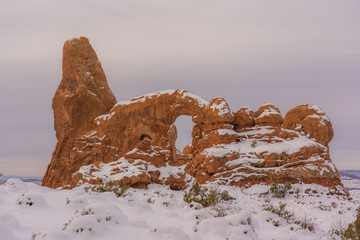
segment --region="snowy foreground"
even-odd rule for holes
[[[360,191],[356,190],[350,192],[352,201],[343,196],[328,195],[328,189],[315,185],[294,185],[292,190],[299,189],[298,193],[289,194],[284,198],[276,198],[269,194],[263,194],[269,191],[269,186],[256,185],[248,189],[220,186],[219,190],[227,190],[235,200],[218,204],[214,207],[203,208],[200,204],[188,204],[183,201],[184,191],[174,191],[165,186],[151,185],[148,190],[128,189],[125,197],[117,198],[115,194],[110,192],[103,193],[87,192],[83,188],[79,187],[72,190],[55,190],[14,179],[10,179],[0,187],[0,239],[4,240],[21,239],[44,239],[51,240],[86,239],[129,239],[184,240],[188,239],[201,240],[219,239],[223,240],[248,239],[287,239],[332,239],[330,230],[342,224],[346,226],[355,219],[356,209],[360,204]],[[272,208],[279,209],[282,203],[286,204],[282,211],[289,211],[281,216],[268,210]],[[312,231],[301,227],[305,222],[314,227]]]

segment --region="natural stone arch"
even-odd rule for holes
[[[310,105],[300,106],[290,110],[283,120],[279,111],[272,111],[267,104],[255,114],[247,109],[240,110],[233,114],[224,98],[213,98],[209,103],[199,97],[182,90],[171,90],[158,92],[115,104],[116,100],[107,84],[101,65],[87,39],[81,38],[69,41],[64,45],[63,78],[53,98],[53,106],[55,121],[55,126],[58,142],[43,180],[43,185],[54,188],[61,187],[73,187],[80,183],[101,184],[103,180],[91,172],[101,169],[104,164],[111,168],[110,174],[127,173],[115,183],[122,186],[145,187],[151,183],[167,184],[173,189],[182,189],[189,183],[188,175],[194,176],[199,183],[214,182],[239,186],[256,183],[291,182],[319,183],[325,186],[334,186],[341,185],[339,174],[330,158],[328,145],[333,135],[331,123],[324,113],[315,106]],[[191,152],[194,158],[187,162],[171,162],[170,147],[168,133],[175,119],[183,115],[191,116],[195,125],[192,132],[193,140]],[[279,143],[301,138],[303,143],[297,152],[284,153],[272,152],[255,152],[251,149],[247,152],[246,143],[260,138],[263,144],[273,144],[273,138]],[[171,168],[171,173],[166,177],[161,176],[160,168],[172,164],[182,167]],[[137,168],[137,173],[130,176],[123,165]],[[233,148],[234,144],[245,144],[245,152]],[[79,171],[80,167],[86,168]]]
[[[195,95],[189,93],[183,90],[167,90],[135,98],[128,102],[121,102],[115,105],[108,114],[100,116],[94,120],[98,126],[98,132],[102,135],[114,136],[110,140],[111,144],[119,148],[121,156],[122,155],[134,148],[139,144],[140,138],[144,133],[151,137],[153,145],[169,150],[168,130],[178,117],[184,115],[191,116],[195,125],[203,125],[205,121],[205,114],[208,104],[206,101]],[[199,135],[202,132],[197,131],[191,134]]]

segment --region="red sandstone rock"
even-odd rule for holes
[[[246,107],[243,107],[238,110],[238,111],[234,113],[234,119],[233,123],[235,130],[240,129],[246,127],[251,127],[255,126],[255,112]]]
[[[106,145],[96,152],[97,151],[89,151],[90,153],[76,155],[72,154],[76,146],[85,133],[90,131],[95,128],[94,118],[109,111],[113,107],[116,102],[115,98],[107,83],[105,75],[95,52],[91,46],[87,38],[82,37],[65,42],[63,50],[63,73],[62,80],[54,96],[52,105],[55,119],[54,124],[58,141],[50,164],[44,177],[43,184],[50,187],[56,187],[63,186],[72,173],[78,169],[78,165],[103,161],[112,161],[117,155],[114,149],[107,149]],[[97,155],[107,156],[108,153],[112,156],[102,158]],[[95,150],[90,143],[89,148]]]
[[[335,167],[331,161],[328,148],[315,142],[299,133],[276,127],[254,127],[246,129],[239,133],[240,142],[225,145],[219,144],[206,149],[195,157],[193,161],[186,166],[186,172],[195,177],[200,183],[213,182],[238,186],[245,186],[263,182],[269,184],[273,182],[283,183],[288,182],[297,183],[295,182],[315,183],[333,187],[337,185],[341,186],[340,177]],[[252,145],[255,140],[256,144]]]
[[[178,136],[177,133],[177,129],[175,125],[173,123],[169,128],[168,132],[167,133],[167,139],[170,144],[170,154],[172,158],[170,163],[173,165],[176,165],[177,163],[177,150],[175,144],[176,140]]]
[[[64,46],[63,71],[63,78],[53,100],[53,107],[55,119],[55,126],[58,142],[43,181],[43,185],[54,188],[71,188],[83,183],[99,184],[109,181],[121,186],[128,186],[145,189],[149,183],[167,184],[173,189],[183,189],[193,177],[201,183],[212,182],[241,186],[258,183],[285,182],[297,182],[316,183],[331,187],[341,186],[339,174],[331,161],[327,145],[331,140],[333,133],[330,123],[323,112],[310,105],[305,105],[294,108],[285,116],[284,128],[282,128],[283,119],[278,108],[269,104],[263,106],[255,113],[243,107],[233,114],[224,98],[215,98],[208,102],[197,96],[182,90],[167,90],[131,99],[130,101],[115,103],[115,98],[108,86],[100,64],[86,37],[66,42]],[[192,144],[186,147],[182,154],[176,150],[175,143],[177,137],[176,128],[173,124],[180,115],[190,115],[195,125],[192,132]]]
[[[255,124],[261,126],[281,126],[283,123],[283,118],[278,108],[271,104],[266,104],[262,106],[255,112]]]
[[[215,123],[219,124],[223,123],[228,124],[232,122],[234,118],[234,116],[229,107],[225,99],[223,98],[213,98],[209,103],[207,108],[205,112],[206,115],[205,122],[213,124],[215,124]]]
[[[318,142],[326,146],[332,139],[334,134],[333,132],[332,125],[330,121],[324,112],[318,107],[314,105],[307,104],[305,105],[301,105],[294,108],[289,111],[286,115],[284,119],[284,128],[294,130],[301,132],[303,131],[305,134],[309,134],[310,137],[315,139]]]
[[[82,37],[65,42],[63,50],[63,73],[62,80],[57,90],[53,99],[53,106],[54,112],[56,136],[59,139],[68,133],[70,137],[80,136],[85,132],[94,128],[93,119],[98,116],[107,112],[116,104],[116,100],[107,83],[105,75],[95,52],[91,46],[87,38]]]

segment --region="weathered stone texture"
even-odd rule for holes
[[[63,77],[53,99],[56,134],[58,141],[43,181],[43,186],[70,188],[85,182],[99,184],[105,181],[112,181],[117,184],[141,188],[146,188],[149,183],[167,184],[173,189],[184,189],[193,177],[201,183],[214,182],[239,186],[245,186],[257,183],[286,182],[296,182],[315,183],[334,188],[341,186],[339,174],[330,158],[328,145],[333,136],[331,123],[323,111],[313,105],[301,105],[289,111],[283,119],[279,109],[271,104],[262,105],[256,112],[244,107],[233,113],[224,98],[214,98],[209,102],[184,90],[167,90],[131,99],[129,102],[117,102],[107,83],[106,78],[96,54],[86,38],[82,37],[65,42],[63,53]],[[182,153],[176,150],[177,129],[173,122],[181,115],[191,116],[194,123],[192,134],[192,144],[186,147]]]

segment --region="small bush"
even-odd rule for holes
[[[23,197],[26,195],[24,194],[21,195],[23,196],[18,199],[17,200],[17,204],[20,205],[25,204],[30,206],[34,205],[34,203],[31,198],[32,197]]]
[[[112,182],[107,182],[106,184],[102,185],[98,185],[90,187],[85,187],[85,191],[87,192],[90,190],[94,192],[100,192],[98,193],[107,192],[113,192],[118,197],[122,197],[126,196],[126,193],[125,193],[128,189],[130,187],[126,186],[120,187],[116,185]]]
[[[345,239],[344,234],[344,233],[346,229],[346,227],[344,223],[340,220],[338,221],[334,224],[331,227],[330,233],[333,238],[334,239],[335,239],[335,235],[340,237],[340,239]]]
[[[292,188],[291,183],[287,182],[287,183],[280,185],[276,183],[272,183],[270,190],[274,197],[279,198],[284,198],[286,195],[287,191],[288,191]]]
[[[257,140],[253,140],[251,146],[253,148],[255,148],[257,145]]]
[[[343,235],[345,239],[349,239],[353,240],[358,239],[356,240],[360,239],[360,207],[358,208],[357,209],[357,213],[356,220],[352,223],[349,224],[347,228],[344,232],[344,235]]]
[[[221,192],[216,188],[211,188],[203,187],[197,182],[195,182],[190,190],[184,194],[184,198],[183,198],[186,203],[196,202],[201,204],[204,208],[205,207],[213,206],[221,202],[229,201],[235,199],[226,191]]]
[[[273,225],[273,226],[278,227],[280,226],[280,222],[278,220],[274,220],[272,221]]]
[[[271,206],[265,208],[264,210],[269,211],[283,218],[289,223],[290,223],[294,216],[294,214],[286,210],[285,211],[286,204],[281,204],[280,203],[279,208],[277,208],[272,205],[269,205]]]
[[[315,230],[315,224],[311,221],[313,220],[309,219],[305,216],[305,218],[300,222],[300,226],[301,228],[306,230],[306,229],[312,232],[313,231]]]
[[[295,193],[295,197],[298,199],[300,196],[300,189],[298,188],[296,188]]]
[[[323,211],[332,211],[332,209],[330,205],[326,205],[321,202],[319,202],[319,206],[318,204],[317,208]]]

